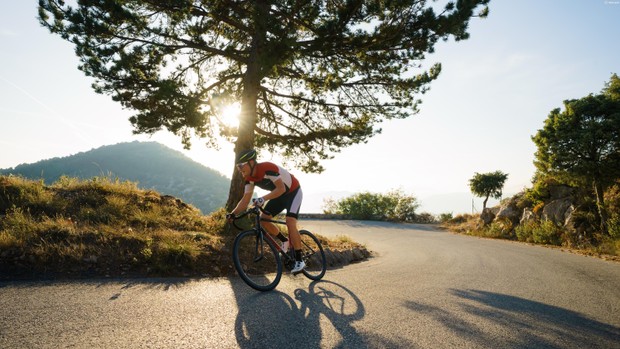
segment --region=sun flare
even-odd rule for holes
[[[240,106],[237,102],[229,105],[223,106],[219,114],[221,121],[225,126],[232,127],[238,127],[239,124]]]

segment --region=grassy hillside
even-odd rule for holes
[[[222,276],[233,272],[229,246],[237,232],[225,229],[223,209],[206,216],[202,215],[198,209],[173,197],[160,194],[154,191],[138,189],[134,182],[114,180],[106,177],[97,177],[87,180],[64,177],[48,186],[41,181],[35,181],[13,176],[0,176],[0,278],[124,276]],[[325,241],[326,246],[334,250],[351,248],[358,245],[345,238],[337,241]]]
[[[142,189],[153,189],[161,193],[175,196],[197,207],[204,213],[210,213],[223,206],[227,198],[230,180],[219,173],[192,160],[181,153],[156,142],[136,142],[124,143],[106,146],[69,156],[44,160],[31,164],[23,164],[10,169],[0,170],[0,174],[6,175],[11,174],[18,175],[35,180],[43,179],[46,184],[54,183],[63,176],[74,177],[84,179],[100,176],[116,177],[134,182]]]

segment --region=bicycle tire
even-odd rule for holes
[[[302,243],[302,258],[306,264],[303,274],[308,278],[312,280],[320,280],[325,275],[327,267],[326,255],[320,242],[312,233],[306,230],[300,230],[300,232]]]
[[[282,274],[282,262],[277,249],[272,242],[266,239],[261,239],[260,233],[255,230],[250,230],[239,233],[235,239],[233,246],[233,259],[236,271],[241,278],[246,284],[255,289],[261,291],[269,291],[274,289],[280,281]],[[260,260],[256,261],[257,255],[262,256]]]

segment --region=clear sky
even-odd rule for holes
[[[472,212],[472,198],[475,209],[480,210],[482,199],[472,196],[467,182],[474,174],[500,170],[509,174],[504,190],[504,197],[514,194],[531,185],[535,147],[531,139],[552,109],[562,107],[562,100],[582,97],[600,91],[613,72],[620,74],[620,1],[590,0],[491,0],[489,18],[472,20],[470,24],[471,39],[457,43],[449,42],[437,45],[435,54],[427,56],[427,63],[442,62],[442,73],[422,99],[420,113],[406,120],[388,121],[382,125],[383,132],[366,143],[346,148],[332,160],[324,162],[326,170],[323,174],[305,174],[296,169],[290,169],[301,181],[305,195],[304,212],[320,212],[324,197],[338,198],[362,191],[384,193],[397,188],[418,198],[422,206],[420,210],[435,213],[451,212],[455,214]],[[37,20],[37,2],[1,0],[0,6],[0,168],[83,152],[106,145],[135,140],[158,141],[174,149],[182,150],[180,139],[163,131],[151,137],[133,135],[128,119],[133,112],[123,109],[108,96],[95,94],[90,87],[92,80],[77,69],[78,59],[74,54],[72,45],[40,26]],[[232,146],[224,143],[219,151],[208,150],[200,140],[195,140],[192,150],[183,152],[193,159],[230,177],[233,166]]]

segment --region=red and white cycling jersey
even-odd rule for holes
[[[293,191],[300,187],[297,179],[285,169],[275,164],[268,162],[256,163],[253,171],[254,175],[251,175],[245,178],[245,192],[253,191],[255,185],[262,189],[270,191],[274,190],[276,188],[275,183],[276,180],[281,179],[285,186],[286,190],[285,194]]]

